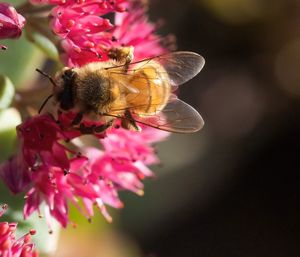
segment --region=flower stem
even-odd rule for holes
[[[53,7],[49,5],[36,6],[31,4],[27,2],[17,7],[17,11],[23,15],[24,16],[26,16],[36,14],[43,14],[48,16],[50,11]]]

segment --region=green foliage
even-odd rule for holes
[[[15,149],[16,131],[16,126],[20,124],[21,122],[21,118],[19,113],[16,109],[12,108],[10,108],[0,112],[0,143],[1,141],[0,148],[0,161],[3,161],[10,157],[13,153]]]
[[[15,91],[14,88],[14,86],[9,78],[3,75],[0,75],[0,111],[9,107],[13,99]]]
[[[43,55],[40,50],[22,36],[19,40],[1,40],[1,44],[5,45],[9,48],[5,51],[0,51],[0,73],[4,74],[10,78],[16,88],[23,88],[28,84],[23,83],[29,81],[33,78],[32,74],[35,69],[41,66],[44,60]]]
[[[27,38],[41,50],[42,50],[45,55],[51,59],[55,61],[59,61],[59,55],[58,50],[53,42],[47,37],[33,30],[29,28],[27,28],[26,33]]]

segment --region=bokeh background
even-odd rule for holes
[[[171,33],[176,36],[178,50],[188,50],[198,52],[206,58],[206,65],[199,75],[180,89],[180,98],[194,106],[201,113],[206,123],[203,130],[193,135],[174,135],[157,146],[158,153],[162,161],[161,165],[152,168],[156,171],[157,178],[145,182],[145,197],[138,197],[129,193],[122,193],[121,197],[126,204],[122,211],[111,211],[114,215],[114,225],[107,225],[100,216],[90,224],[73,212],[72,217],[78,224],[77,228],[70,228],[62,232],[58,242],[58,249],[53,256],[66,257],[72,256],[89,257],[292,257],[300,256],[299,242],[300,216],[300,196],[299,169],[300,137],[300,0],[286,0],[151,0],[150,16],[153,21],[163,19],[164,24],[159,31],[163,36]],[[36,58],[31,67],[42,65],[41,59]],[[26,74],[34,74],[28,63]]]

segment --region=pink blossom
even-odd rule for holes
[[[31,230],[26,234],[20,238],[16,240],[15,234],[17,227],[17,223],[0,222],[0,256],[3,257],[38,257],[38,253],[37,252],[34,248],[34,244],[30,242],[31,238],[32,237],[30,236],[35,234],[35,230]],[[0,217],[2,216],[6,208],[7,208],[6,205],[2,205],[0,213]]]
[[[22,30],[25,24],[25,18],[16,11],[14,7],[7,3],[0,3],[0,39],[2,39],[13,38],[11,39],[17,38],[21,36]]]
[[[105,0],[31,0],[29,1],[33,4],[41,4],[60,5],[65,5],[76,4],[80,5],[83,4],[87,4],[94,3],[103,5],[110,5],[110,6],[114,5],[118,5],[122,2],[124,1],[120,0],[109,0],[111,1]]]
[[[153,147],[153,143],[163,140],[169,133],[141,125],[141,132],[127,130],[118,126],[121,122],[116,120],[105,129],[98,131],[94,128],[106,128],[106,124],[96,121],[90,121],[85,116],[79,125],[72,125],[77,113],[71,112],[59,112],[56,120],[51,114],[39,115],[27,120],[17,127],[17,131],[20,142],[20,152],[0,167],[0,175],[13,193],[25,192],[26,196],[25,205],[23,211],[25,219],[35,212],[44,214],[51,231],[51,218],[55,219],[65,228],[69,222],[69,205],[73,204],[88,220],[94,216],[94,206],[96,206],[108,221],[113,220],[106,209],[107,205],[116,208],[122,208],[123,204],[118,195],[120,190],[129,190],[139,195],[143,194],[143,179],[155,176],[148,166],[159,162]],[[51,12],[51,28],[62,40],[62,47],[64,51],[62,57],[69,66],[80,66],[89,62],[108,60],[108,53],[110,49],[125,46],[133,46],[135,50],[135,57],[139,59],[161,54],[166,51],[160,44],[162,39],[154,34],[157,25],[149,23],[145,13],[145,7],[137,0],[118,0],[112,1],[100,0],[31,0],[35,4],[50,4],[55,5]],[[100,149],[76,144],[83,134],[91,134],[99,145]],[[115,13],[115,21],[109,20],[102,16],[110,13]],[[44,209],[40,210],[43,202]]]
[[[48,115],[40,115],[26,121],[17,127],[18,135],[21,141],[21,149],[23,158],[29,170],[34,170],[38,169],[40,165],[44,165],[47,167],[58,167],[64,170],[69,170],[69,161],[67,155],[68,153],[72,153],[59,141],[66,140],[70,140],[55,121],[52,116]]]
[[[115,47],[126,46],[133,46],[134,48],[135,59],[139,60],[150,57],[160,55],[167,52],[167,49],[163,47],[161,43],[164,39],[154,33],[157,29],[157,25],[149,22],[147,17],[145,13],[145,8],[140,1],[132,1],[129,7],[130,12],[116,13],[115,18],[115,24],[114,28],[111,33],[115,41],[111,44]]]
[[[101,1],[93,0],[84,0],[80,1],[70,0],[48,0],[31,0],[36,4],[51,4],[55,5],[51,12],[51,20],[50,24],[54,33],[58,35],[62,40],[61,45],[64,52],[61,57],[64,63],[70,67],[83,65],[90,62],[105,61],[109,60],[109,52],[111,48],[116,48],[126,46],[131,46],[135,47],[135,58],[139,59],[164,53],[167,50],[161,46],[161,38],[153,33],[157,26],[149,22],[145,12],[144,4],[140,1],[134,0],[119,0],[111,1],[105,0]],[[109,13],[114,13],[116,18],[109,20],[103,16]]]
[[[107,211],[105,205],[115,208],[122,208],[123,204],[118,195],[119,190],[129,190],[139,195],[143,195],[143,185],[142,180],[154,175],[147,165],[158,163],[155,151],[151,144],[161,140],[169,134],[146,126],[140,133],[112,126],[102,133],[91,132],[103,147],[102,150],[89,147],[80,148],[80,152],[69,149],[63,142],[68,142],[82,135],[81,131],[75,129],[70,125],[76,113],[60,113],[56,122],[51,115],[40,115],[26,121],[17,128],[19,137],[21,141],[21,153],[0,166],[0,175],[13,193],[27,192],[23,213],[25,218],[29,217],[33,212],[44,214],[51,231],[51,219],[54,218],[65,228],[69,222],[69,203],[75,205],[88,220],[94,216],[93,206],[97,207],[107,220],[111,223],[112,219]],[[99,122],[84,120],[84,126],[90,127],[94,125],[99,126]],[[39,209],[44,202],[44,210]],[[80,199],[83,206],[78,205]]]
[[[29,172],[28,165],[26,165],[21,155],[16,155],[11,158],[7,161],[1,164],[0,169],[0,176],[8,187],[12,193],[16,194],[17,193],[23,192],[30,183],[31,181],[29,174]]]
[[[51,26],[54,32],[55,33],[62,38],[62,46],[66,54],[65,58],[66,63],[70,66],[78,66],[93,61],[103,61],[108,60],[108,51],[113,39],[110,30],[114,27],[110,20],[102,17],[105,14],[113,12],[125,12],[126,0],[108,1],[93,1],[80,1],[82,2],[69,1],[64,5],[59,5],[54,8],[51,13]]]

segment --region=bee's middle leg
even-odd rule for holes
[[[112,126],[113,121],[110,121],[105,124],[104,124],[97,126],[94,124],[90,126],[87,126],[83,124],[85,123],[80,123],[78,130],[83,134],[96,134],[105,132],[106,130],[107,129]]]
[[[126,129],[129,130],[135,129],[133,130],[139,131],[141,130],[139,126],[138,126],[131,113],[130,110],[126,109],[125,114],[124,112],[124,117],[121,121],[121,126]]]
[[[110,120],[110,121],[102,125],[98,126],[95,127],[94,130],[95,133],[101,133],[105,132],[105,130],[112,126],[113,122],[113,120]]]

